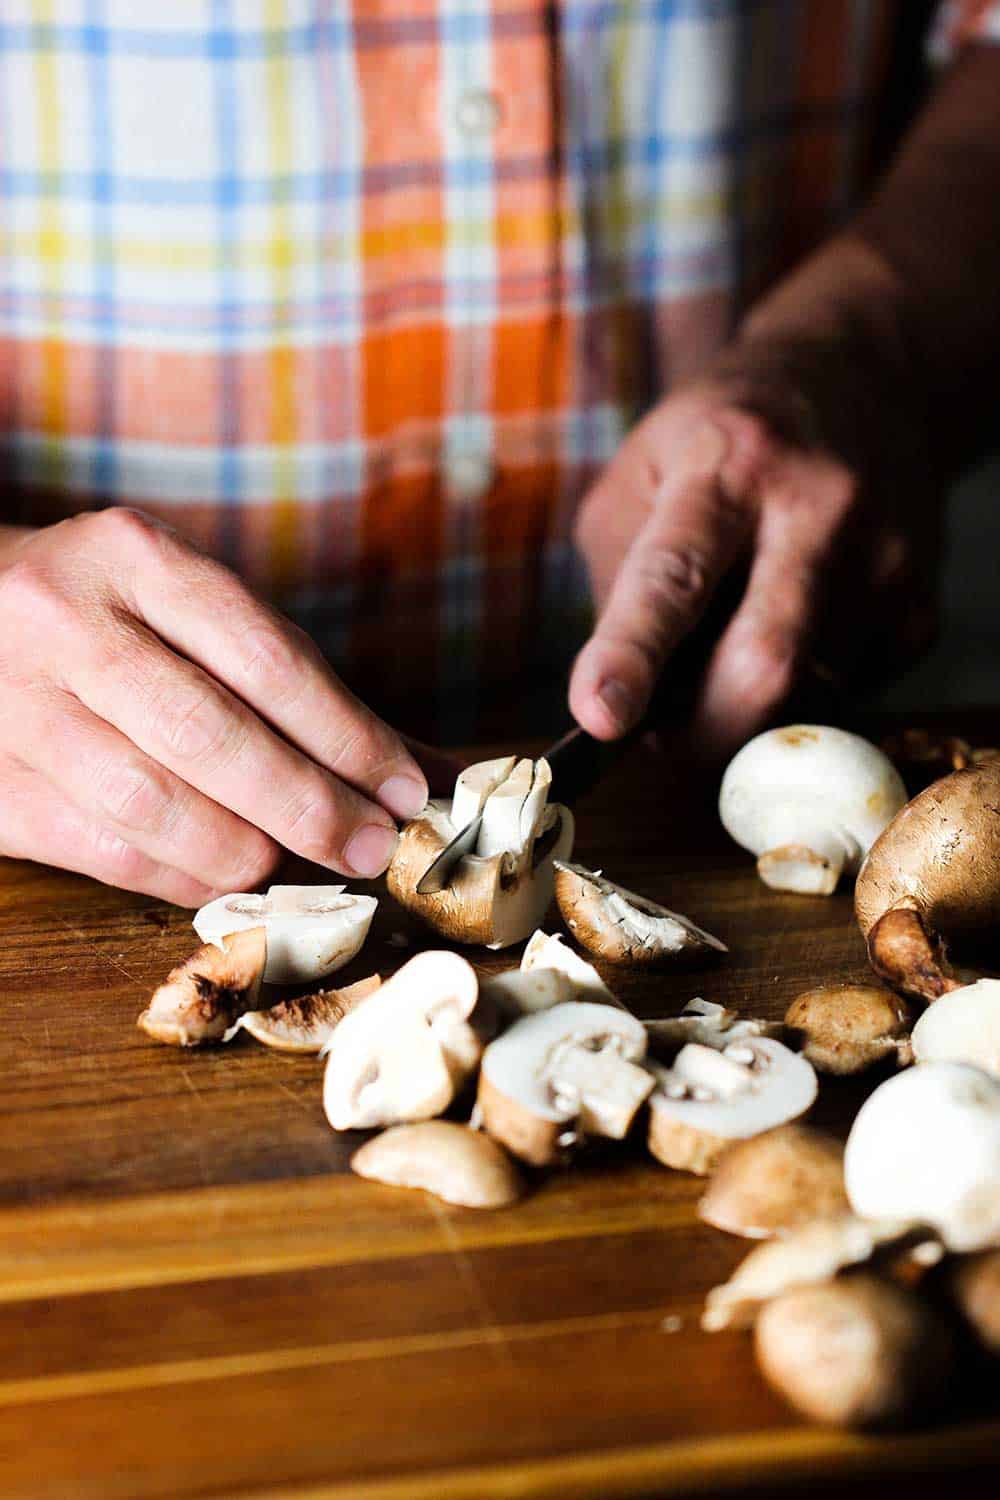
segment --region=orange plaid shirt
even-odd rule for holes
[[[12,516],[37,522],[104,503],[130,503],[162,516],[246,576],[310,629],[347,679],[399,723],[454,738],[473,734],[483,705],[516,701],[542,681],[549,699],[586,627],[586,582],[569,540],[578,499],[641,411],[712,357],[750,299],[842,219],[858,187],[894,44],[895,0],[562,0],[417,0],[336,4],[326,0],[5,0],[0,21],[0,353]],[[997,30],[1000,5],[946,6],[936,42]]]

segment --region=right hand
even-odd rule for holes
[[[400,737],[344,687],[303,632],[259,600],[230,571],[196,551],[173,531],[137,511],[109,508],[30,533],[10,533],[0,544],[0,854],[56,865],[185,906],[198,906],[218,893],[255,888],[274,870],[282,847],[348,876],[373,877],[385,869],[396,843],[394,819],[414,816],[428,796],[425,776]]]

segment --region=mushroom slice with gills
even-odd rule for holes
[[[844,871],[854,874],[871,845],[906,802],[906,791],[900,776],[886,756],[869,741],[840,729],[817,725],[794,725],[761,733],[742,748],[725,771],[718,808],[723,825],[736,842],[757,855],[760,879],[775,889],[806,894],[831,894]]]
[[[1000,1244],[1000,1078],[961,1062],[925,1062],[884,1082],[868,1097],[855,1118],[845,1150],[845,1181],[851,1208],[859,1215],[892,1216],[930,1224],[948,1249],[965,1253]]]
[[[192,923],[203,942],[218,943],[226,933],[261,924],[267,931],[267,964],[264,977],[266,983],[296,983],[316,981],[344,966],[358,953],[366,938],[378,903],[375,897],[348,894],[343,885],[319,886],[272,885],[266,894],[240,893],[220,897],[199,910]]]
[[[813,1105],[817,1090],[816,1073],[805,1059],[771,1038],[748,1036],[720,1051],[700,1043],[687,1043],[678,1054],[671,1068],[658,1070],[659,1082],[651,1097],[648,1145],[652,1155],[667,1166],[705,1176],[715,1168],[724,1150],[738,1140],[748,1139],[801,1117]]]
[[[672,911],[607,879],[602,873],[589,871],[583,866],[555,860],[555,892],[561,915],[578,942],[590,952],[612,963],[644,965],[664,962],[683,956],[698,956],[729,951],[721,941]]]
[[[481,1042],[469,1022],[478,997],[478,982],[472,966],[457,953],[429,950],[415,956],[337,1024],[324,1048],[326,1059],[323,1100],[328,1122],[337,1130],[373,1127],[430,1118],[446,1110],[462,1083],[476,1067],[482,1052]]]
[[[511,1159],[493,1138],[457,1123],[433,1120],[391,1127],[366,1143],[351,1157],[352,1170],[364,1177],[390,1185],[423,1189],[450,1203],[471,1208],[492,1208],[510,1205],[524,1194],[524,1181]]]
[[[539,1167],[560,1160],[566,1146],[588,1133],[621,1140],[653,1086],[654,1078],[639,1065],[647,1047],[643,1025],[626,1011],[601,1003],[573,1000],[522,1018],[488,1046],[483,1055],[477,1102],[485,1128],[517,1157]]]
[[[387,874],[388,890],[394,898],[444,936],[458,942],[502,948],[524,940],[542,921],[553,894],[553,860],[567,858],[573,849],[574,821],[569,808],[547,802],[552,776],[547,762],[523,759],[515,763],[509,775],[492,786],[509,761],[486,761],[461,773],[452,801],[432,799],[419,817],[406,824]],[[465,855],[453,869],[443,890],[421,895],[416,888],[432,862],[462,829],[453,816],[457,805],[462,815],[476,807],[477,798],[481,801],[482,823],[475,852]]]
[[[872,847],[859,874],[855,890],[855,911],[874,970],[896,989],[929,1001],[963,984],[950,972],[945,955],[945,943],[991,939],[1000,920],[1000,760],[992,760],[945,776],[918,795],[896,816]]]
[[[221,945],[206,944],[170,972],[165,982],[158,987],[136,1024],[156,1041],[178,1046],[191,1047],[221,1039],[237,1017],[256,1003],[266,959],[266,936],[264,927],[255,927],[224,937]]]
[[[819,1285],[794,1289],[766,1305],[756,1324],[754,1339],[757,1362],[768,1381],[801,1415],[814,1422],[851,1427],[876,1427],[901,1424],[926,1414],[942,1399],[955,1369],[956,1344],[953,1332],[941,1315],[914,1291],[887,1278],[864,1272]]]
[[[843,983],[815,987],[800,994],[785,1013],[784,1026],[803,1040],[802,1053],[819,1072],[839,1075],[857,1074],[890,1056],[903,1065],[913,1060],[909,1038],[910,1016],[906,1004],[892,992],[880,987]]]
[[[871,1261],[877,1254],[884,1259],[926,1243],[934,1234],[926,1228],[890,1219],[863,1219],[849,1213],[835,1217],[810,1221],[782,1236],[755,1245],[726,1282],[708,1291],[700,1326],[708,1332],[752,1326],[762,1306],[792,1289],[827,1282],[841,1272]]]
[[[644,1020],[650,1052],[659,1061],[671,1061],[686,1043],[692,1042],[722,1050],[749,1037],[768,1036],[780,1040],[784,1034],[784,1024],[757,1019],[741,1019],[737,1012],[697,996],[687,1003],[679,1016]]]
[[[1000,1078],[1000,980],[985,978],[943,995],[920,1016],[912,1031],[912,1051],[916,1062],[951,1061],[970,1063]]]
[[[372,975],[344,988],[324,991],[283,1001],[267,1009],[244,1012],[222,1038],[228,1042],[242,1029],[265,1046],[288,1053],[315,1054],[320,1052],[335,1028],[345,1016],[381,986],[380,975]]]
[[[843,1171],[843,1147],[837,1139],[809,1127],[790,1123],[733,1145],[723,1153],[698,1207],[699,1217],[716,1228],[749,1238],[765,1238],[785,1234],[805,1223],[846,1213],[848,1208]]]

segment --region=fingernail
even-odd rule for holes
[[[624,731],[630,727],[634,714],[634,699],[632,693],[619,679],[608,679],[599,687],[597,696],[619,730]]]
[[[408,775],[400,774],[389,777],[378,789],[377,798],[380,803],[397,818],[406,819],[413,818],[423,810],[427,800],[427,789],[425,784]]]
[[[350,840],[345,850],[345,859],[355,873],[364,878],[374,878],[386,868],[395,850],[398,840],[396,831],[381,825],[368,824],[359,829]]]
[[[729,440],[727,434],[715,423],[707,421],[699,425],[682,456],[685,469],[689,473],[703,474],[708,476],[716,472],[724,462],[729,452]]]

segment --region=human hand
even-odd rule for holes
[[[133,510],[87,513],[37,532],[9,532],[0,546],[0,854],[54,864],[183,905],[197,906],[219,892],[254,888],[268,876],[285,848],[346,875],[372,877],[386,868],[396,842],[393,817],[412,817],[428,795],[424,774],[401,738],[344,687],[305,634],[261,601],[227,569],[197,552],[172,530]]]
[[[735,343],[706,375],[667,398],[634,430],[581,506],[575,535],[589,568],[599,615],[596,628],[576,660],[570,686],[570,707],[582,726],[601,739],[615,738],[639,721],[660,675],[670,689],[670,656],[701,618],[714,591],[727,576],[746,570],[746,591],[707,652],[690,728],[702,753],[723,758],[774,717],[810,659],[854,685],[878,678],[927,646],[935,629],[935,566],[939,556],[940,491],[911,394],[896,362],[865,357],[824,329],[816,338],[776,336],[769,328]]]

